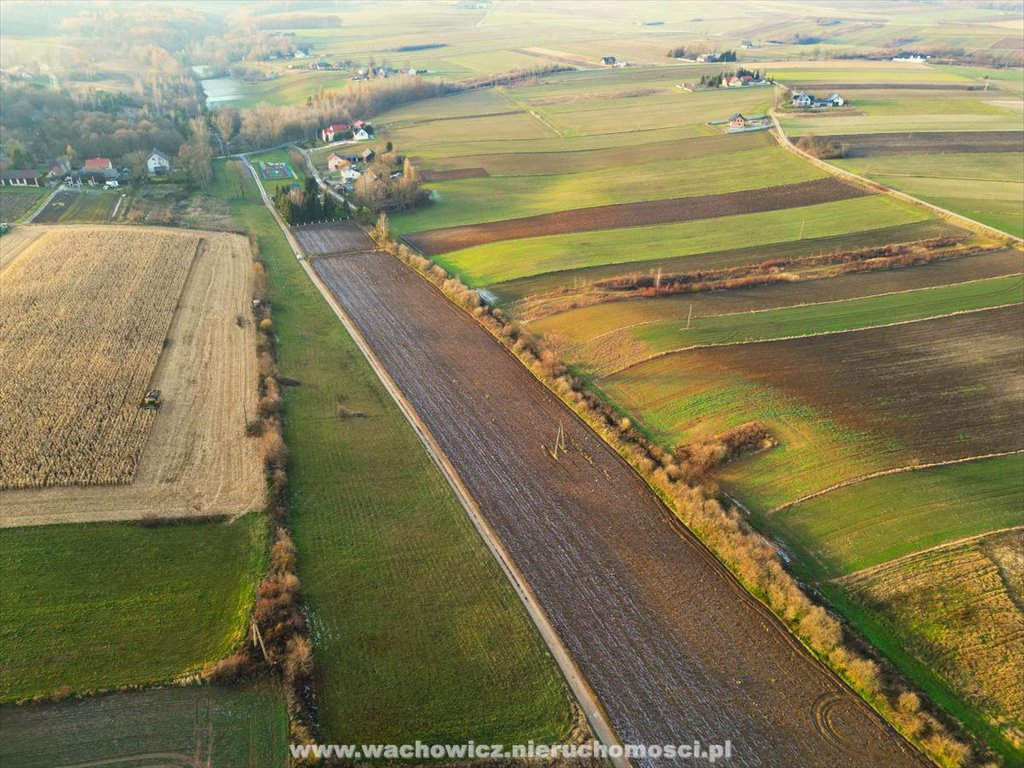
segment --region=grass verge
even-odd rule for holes
[[[317,659],[319,713],[325,738],[353,742],[462,742],[471,739],[505,743],[562,740],[576,723],[559,673],[510,587],[459,504],[364,358],[301,268],[251,180],[240,197],[218,163],[214,194],[228,201],[237,224],[257,237],[270,280],[280,374],[300,383],[287,389],[284,397],[285,437],[290,453],[289,480],[293,535]]]

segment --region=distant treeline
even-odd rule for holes
[[[687,46],[683,45],[670,49],[666,57],[680,59],[696,59],[700,56],[714,53],[708,50],[706,46]],[[719,54],[714,54],[717,62],[733,62],[737,61],[737,53],[733,50],[726,50]]]
[[[401,46],[391,49],[397,52],[412,52],[447,47],[448,44],[444,43],[438,43],[413,44]]]

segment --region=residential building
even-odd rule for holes
[[[343,169],[350,165],[350,161],[347,159],[337,154],[333,153],[328,156],[327,163],[328,170],[334,172]]]
[[[321,138],[326,144],[342,138],[351,130],[349,125],[345,123],[337,123],[327,126],[321,130]]]
[[[146,162],[147,170],[150,175],[156,175],[168,173],[171,168],[170,157],[154,147],[149,154]]]

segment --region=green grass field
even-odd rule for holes
[[[773,186],[823,178],[825,173],[777,147],[765,147],[721,155],[711,155],[693,159],[614,167],[606,170],[552,175],[515,176],[448,181],[430,185],[439,199],[434,205],[390,217],[393,232],[401,234],[428,229],[522,217],[593,206],[715,194],[762,188],[769,177]],[[481,199],[493,200],[493,204],[480,206]]]
[[[1018,153],[962,153],[896,155],[833,161],[837,165],[1019,237],[1024,236],[1024,152]]]
[[[1024,453],[877,477],[847,486],[771,514],[762,523],[800,551],[802,568],[816,579],[838,577],[934,546],[1022,523],[1021,512],[1024,507],[1024,486],[1006,481],[1024,476]]]
[[[659,357],[597,381],[602,393],[634,418],[659,444],[672,447],[700,441],[755,419],[765,424],[779,442],[778,446],[724,466],[715,476],[751,509],[762,510],[842,481],[903,463],[907,458],[904,449],[892,440],[842,422],[827,410],[809,404],[769,384],[716,364],[706,349]]]
[[[880,294],[949,285],[965,281],[1012,275],[1024,273],[1024,254],[1011,248],[964,259],[935,262],[923,268],[871,271],[858,274],[848,274],[823,282],[819,280],[800,280],[788,283],[731,290],[637,298],[609,303],[563,309],[528,323],[533,331],[557,336],[563,346],[576,345],[617,330],[641,324],[672,321],[676,323],[722,315],[876,296]],[[566,306],[554,297],[555,307]]]
[[[300,267],[250,181],[244,198],[235,197],[219,166],[214,193],[228,200],[237,223],[258,237],[271,280],[281,373],[302,383],[285,393],[286,437],[290,451],[290,481],[294,536],[318,661],[320,714],[327,737],[348,741],[464,741],[471,738],[496,741],[557,740],[569,732],[573,712],[561,677],[511,588],[442,477],[356,347]],[[365,414],[364,418],[339,418],[339,406]]]
[[[964,235],[965,231],[940,219],[928,219],[912,223],[844,233],[836,235],[785,241],[763,245],[717,249],[701,254],[681,256],[656,257],[633,262],[626,265],[615,263],[577,269],[567,273],[551,272],[494,284],[488,287],[506,304],[517,302],[534,294],[557,290],[573,285],[624,275],[654,275],[659,269],[665,274],[742,266],[779,258],[796,258],[830,252],[836,250],[847,250],[910,242],[933,237]],[[1016,269],[988,274],[1007,274],[1020,270]]]
[[[3,529],[0,533],[0,568],[5,586],[0,592],[0,612],[4,617],[0,638],[0,701],[10,701],[50,694],[63,687],[78,692],[165,681],[198,671],[204,663],[225,657],[242,638],[266,551],[266,523],[261,516],[252,514],[231,522],[211,522],[149,528],[123,523],[59,525]]]
[[[632,325],[602,336],[571,351],[572,358],[595,367],[598,372],[615,370],[661,353],[693,347],[736,343],[856,330],[880,325],[915,321],[952,313],[995,307],[1024,301],[1024,277],[1017,275],[897,293],[769,310],[700,317],[687,329],[683,320],[676,319]],[[614,354],[619,350],[625,351],[621,357]]]
[[[162,755],[167,765],[205,765],[208,757],[216,768],[285,768],[289,763],[287,711],[279,692],[268,685],[245,688],[230,688],[214,686],[171,687],[118,693],[75,700],[0,708],[0,764],[22,768],[48,768],[75,765],[152,765],[152,755]]]
[[[869,196],[818,205],[665,225],[598,231],[515,240],[482,245],[443,255],[436,260],[474,286],[508,281],[548,272],[561,272],[607,264],[627,264],[658,258],[693,255],[743,245],[767,245],[801,239],[857,232],[925,220],[930,217],[920,210],[880,196]]]

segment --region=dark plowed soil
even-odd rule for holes
[[[943,153],[958,152],[976,153],[1019,152],[1024,150],[1024,131],[980,131],[976,132],[928,132],[837,135],[828,137],[846,147],[846,157],[865,157],[890,154]]]
[[[745,378],[764,382],[818,408],[827,408],[832,415],[855,428],[892,436],[923,464],[1024,448],[1021,414],[1024,410],[1024,311],[1019,305],[895,326],[873,328],[851,333],[697,350],[692,356],[682,353],[679,364],[685,368],[712,362]]]
[[[423,253],[434,255],[497,241],[596,230],[670,223],[803,206],[861,196],[866,194],[861,190],[830,177],[813,181],[723,194],[591,207],[515,219],[438,229],[407,235],[406,240]]]
[[[426,170],[421,172],[421,177],[424,182],[437,182],[478,178],[485,178],[489,176],[487,169],[480,167],[472,167],[468,168],[464,168],[445,170]]]
[[[674,519],[636,474],[467,314],[453,306],[430,284],[386,254],[372,253],[315,261],[316,267],[453,463],[460,476],[529,583],[625,742],[654,744],[732,741],[732,766],[924,765],[923,761],[863,704],[811,658]],[[561,424],[568,451],[555,460],[549,455]],[[648,759],[637,763],[648,766],[670,763]]]
[[[307,256],[312,257],[370,250],[374,246],[368,235],[356,225],[348,222],[303,225],[291,228],[293,233]]]

